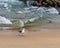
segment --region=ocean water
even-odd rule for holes
[[[43,22],[43,23],[47,21],[57,22],[60,23],[60,8],[46,7],[35,7],[30,5],[29,7],[29,5],[25,6],[27,5],[23,3],[25,2],[19,1],[0,1],[0,16],[6,18],[7,19],[11,22],[13,23],[11,24],[16,24],[22,27],[28,24],[38,23],[36,22],[40,23],[38,22]],[[29,3],[28,2],[28,4],[29,4]],[[2,20],[3,20],[3,19],[2,18]]]

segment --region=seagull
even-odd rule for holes
[[[20,34],[18,35],[24,35],[25,31],[25,28],[21,28],[19,31]]]

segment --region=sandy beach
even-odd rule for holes
[[[40,25],[30,27],[26,29],[26,34],[25,32],[24,36],[18,36],[18,34],[19,34],[17,30],[0,30],[0,48],[60,48],[60,24],[44,24],[42,25],[38,26]]]

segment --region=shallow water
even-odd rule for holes
[[[6,17],[8,19],[14,24],[17,24],[21,26],[27,25],[26,24],[29,24],[33,22],[39,22],[42,21],[44,23],[44,21],[43,20],[45,20],[45,23],[47,21],[57,22],[60,23],[60,14],[59,14],[60,13],[60,8],[57,8],[57,10],[55,8],[52,8],[52,7],[39,7],[39,8],[38,7],[33,7],[33,6],[26,7],[26,5],[22,1],[19,2],[19,1],[2,1],[2,3],[1,3],[1,1],[0,2],[1,4],[0,4],[0,16]],[[3,2],[4,4],[2,4]],[[5,2],[5,3],[4,2]],[[18,4],[17,3],[18,3]],[[23,25],[22,25],[23,24]]]

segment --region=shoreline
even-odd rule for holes
[[[19,32],[18,34],[18,30],[0,30],[0,48],[60,48],[60,25],[58,24],[52,24],[48,23],[50,24],[44,24],[40,26],[38,25],[33,26],[26,28],[26,34],[25,32],[24,36],[18,36]],[[53,27],[53,28],[52,29],[52,27]]]

